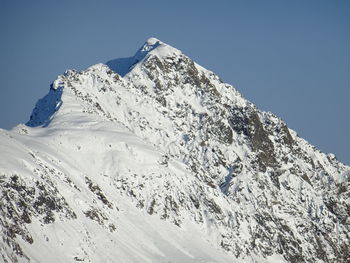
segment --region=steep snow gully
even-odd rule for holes
[[[222,82],[216,74],[201,67],[180,51],[154,38],[150,38],[132,57],[111,60],[105,64],[97,64],[83,71],[68,70],[53,82],[47,95],[38,101],[27,124],[21,124],[9,131],[0,129],[0,262],[6,262],[350,262],[350,168],[336,160],[334,154],[324,154],[301,138],[274,114],[262,111],[246,99],[232,86]]]

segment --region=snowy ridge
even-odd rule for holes
[[[0,212],[1,239],[0,253],[4,262],[46,262],[48,257],[53,262],[163,262],[169,260],[176,262],[347,262],[350,248],[350,191],[350,168],[337,161],[333,154],[325,155],[301,138],[280,119],[271,113],[261,111],[248,101],[232,86],[221,81],[218,76],[198,65],[180,51],[154,38],[150,38],[132,57],[95,65],[80,72],[69,70],[54,81],[48,94],[38,102],[27,124],[18,126],[11,131],[0,130],[1,157],[0,164],[1,207]]]

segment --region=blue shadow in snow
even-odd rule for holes
[[[127,57],[125,58],[119,58],[112,60],[108,61],[106,64],[111,70],[119,74],[120,76],[124,77],[129,71],[132,66],[134,61],[134,57]]]
[[[60,86],[56,89],[53,89],[51,83],[51,87],[49,93],[37,102],[35,107],[32,112],[30,119],[26,124],[27,126],[32,127],[39,127],[37,126],[47,127],[50,123],[52,120],[53,115],[58,111],[62,104],[62,100],[61,99],[63,91],[64,86]]]

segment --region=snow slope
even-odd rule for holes
[[[269,262],[348,262],[350,247],[350,202],[349,198],[350,168],[338,162],[333,154],[325,155],[289,129],[283,121],[271,113],[261,111],[241,96],[236,89],[220,80],[218,76],[198,65],[180,51],[154,38],[150,38],[132,57],[109,61],[107,65],[97,64],[80,72],[69,70],[55,80],[46,96],[38,101],[27,124],[19,125],[10,131],[0,130],[1,157],[0,162],[0,218],[1,234],[0,252],[3,262]]]

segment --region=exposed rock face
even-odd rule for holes
[[[81,72],[68,71],[54,82],[48,95],[39,101],[27,126],[19,126],[11,132],[1,131],[2,153],[5,161],[1,165],[1,190],[0,223],[3,230],[0,234],[4,242],[0,247],[2,258],[4,262],[33,260],[30,244],[42,244],[46,229],[43,225],[75,226],[81,250],[71,257],[75,260],[98,261],[84,246],[93,240],[84,224],[94,224],[112,240],[122,239],[118,232],[118,217],[122,217],[120,202],[131,202],[134,207],[145,212],[144,217],[155,216],[184,229],[189,221],[203,230],[214,248],[218,247],[233,258],[252,261],[280,255],[286,262],[349,262],[350,240],[350,168],[337,161],[333,155],[325,155],[300,138],[280,119],[271,113],[261,111],[245,99],[230,85],[224,83],[213,73],[201,67],[179,51],[155,39],[150,39],[133,58],[124,59],[123,64],[111,63],[113,71],[101,63]],[[96,244],[95,251],[103,249]],[[118,75],[119,69],[123,76]]]

